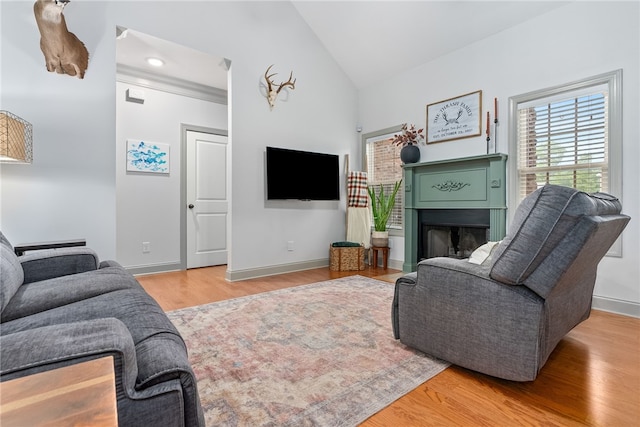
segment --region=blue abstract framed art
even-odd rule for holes
[[[127,171],[136,172],[144,172],[151,173],[168,174],[170,170],[170,146],[169,144],[127,139],[127,160],[126,165]]]

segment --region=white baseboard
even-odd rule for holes
[[[388,268],[402,271],[403,267],[403,261],[401,260],[388,259]]]
[[[632,302],[597,296],[593,296],[592,301],[592,308],[595,309],[633,317],[640,318],[640,304]]]
[[[133,275],[140,275],[158,273],[174,271],[182,270],[185,268],[178,262],[176,263],[162,263],[134,266],[125,267],[126,270]]]
[[[234,281],[250,279],[294,272],[318,268],[329,267],[330,263],[330,259],[321,259],[317,260],[306,261],[297,263],[283,264],[272,266],[260,267],[251,269],[228,271],[226,273],[226,280],[233,282]],[[393,269],[402,270],[403,261],[390,259],[388,261],[388,268]],[[379,264],[381,267],[382,263],[380,259]]]
[[[293,272],[325,267],[329,267],[329,258],[323,259],[307,261],[295,263],[284,264],[241,270],[235,270],[233,271],[227,270],[226,275],[226,280],[233,282],[233,281],[244,280]]]

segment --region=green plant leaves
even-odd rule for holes
[[[375,194],[375,190],[373,186],[368,187],[367,189],[372,202],[372,213],[374,221],[374,227],[375,231],[386,231],[387,223],[395,205],[395,199],[400,187],[402,180],[395,182],[393,190],[389,196],[385,195],[384,188],[382,184],[379,185],[379,191],[377,195]]]

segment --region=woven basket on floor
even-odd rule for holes
[[[335,247],[330,244],[330,271],[346,271],[363,270],[365,269],[364,258],[364,246],[348,247]]]

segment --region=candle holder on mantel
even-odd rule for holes
[[[498,102],[497,98],[498,97],[494,98],[494,153],[497,153],[497,145],[498,125],[499,121],[498,120]],[[489,147],[487,147],[487,150],[489,150]],[[487,151],[487,154],[489,154],[489,151]]]
[[[489,111],[487,111],[486,130],[486,144],[487,142],[486,149],[486,154],[488,155],[490,152],[490,115]]]
[[[498,126],[498,120],[497,115],[496,118],[494,120],[494,153],[497,153],[497,144]]]

